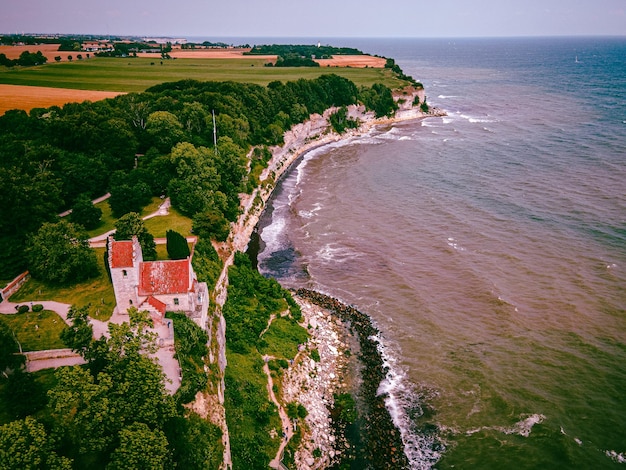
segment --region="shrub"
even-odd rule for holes
[[[335,402],[331,412],[333,419],[346,424],[353,424],[357,417],[357,413],[355,401],[351,394],[347,393],[342,393],[340,394],[335,394],[334,397]]]
[[[280,371],[282,369],[287,369],[289,365],[288,361],[285,359],[276,359],[268,362],[268,366],[270,370],[276,371]]]
[[[39,312],[43,310],[44,308],[42,304],[35,304],[34,306],[33,304],[32,311],[35,312]]]
[[[166,246],[169,258],[175,260],[185,259],[190,256],[190,252],[188,244],[186,238],[181,234],[175,231],[171,230],[166,230],[166,240],[167,244]]]
[[[311,358],[316,362],[320,362],[321,359],[319,353],[318,349],[315,349],[311,350]]]
[[[27,313],[30,309],[28,305],[21,305],[17,307],[17,312],[21,314],[22,313]]]

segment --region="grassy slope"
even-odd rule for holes
[[[89,60],[55,63],[27,68],[12,68],[0,67],[0,83],[5,84],[23,85],[92,90],[131,92],[139,92],[159,83],[190,79],[202,81],[221,81],[228,80],[253,83],[264,85],[274,80],[287,81],[303,78],[310,79],[326,73],[335,73],[351,80],[358,85],[370,85],[376,82],[381,82],[392,88],[400,86],[402,82],[392,77],[389,69],[329,67],[310,68],[306,67],[286,68],[264,67],[265,60],[252,58],[238,59],[179,59],[163,61],[163,66],[159,59],[143,58],[94,58]]]
[[[67,326],[59,315],[52,311],[47,310],[43,310],[39,312],[27,312],[22,314],[8,315],[3,315],[2,320],[8,324],[15,334],[22,347],[23,351],[34,351],[41,350],[65,348],[66,346],[60,338],[60,333]]]

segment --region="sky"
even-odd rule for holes
[[[468,37],[626,35],[626,0],[253,0],[28,0],[0,0],[0,33],[47,33],[221,38],[230,37],[303,37],[320,38],[359,37]]]

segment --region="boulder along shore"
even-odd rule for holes
[[[301,288],[295,292],[294,298],[301,306],[310,328],[312,346],[319,350],[320,363],[303,361],[304,367],[291,369],[285,382],[287,391],[293,384],[300,385],[300,390],[289,390],[285,398],[292,398],[302,403],[309,412],[307,420],[311,435],[309,440],[303,438],[305,444],[296,457],[297,468],[344,468],[347,463],[351,468],[408,469],[410,465],[405,453],[400,431],[396,427],[385,404],[386,394],[378,394],[378,387],[388,374],[376,340],[379,334],[368,315],[334,298],[318,292]],[[352,393],[356,403],[357,417],[353,424],[347,424],[338,418],[334,400],[335,394]],[[316,445],[324,458],[314,462],[311,451]],[[310,375],[317,376],[317,384],[305,383]]]

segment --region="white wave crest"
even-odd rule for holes
[[[273,219],[271,224],[263,228],[261,235],[261,237],[266,246],[265,247],[264,251],[270,253],[277,251],[281,249],[281,234],[285,231],[286,222],[283,217],[277,217]]]
[[[543,414],[532,414],[526,418],[514,424],[513,427],[507,429],[503,429],[504,434],[518,434],[524,437],[529,437],[530,433],[531,435],[532,428],[535,424],[539,424],[543,422],[546,418]]]
[[[397,364],[397,359],[390,354],[381,337],[377,335],[369,338],[375,341],[387,372],[385,379],[380,383],[377,391],[378,395],[386,394],[385,403],[394,424],[400,432],[404,447],[405,453],[412,469],[427,470],[432,469],[441,457],[441,453],[434,449],[435,437],[422,435],[412,430],[412,421],[408,414],[408,410],[419,404],[419,399],[406,375],[405,371]]]
[[[466,251],[466,249],[458,244],[454,238],[450,237],[447,240],[447,244],[455,250],[461,252]]]
[[[321,248],[317,252],[317,256],[322,259],[328,262],[339,263],[343,263],[353,258],[358,257],[362,255],[353,251],[348,248],[338,245],[334,243],[328,243]]]
[[[298,213],[299,216],[306,219],[310,219],[314,217],[318,211],[320,211],[322,207],[322,203],[316,202],[311,210],[300,210]]]
[[[622,452],[623,453],[617,453],[616,451],[612,450],[607,450],[606,452],[605,450],[605,455],[612,460],[617,463],[623,464],[626,463],[626,453]]]
[[[490,123],[497,122],[497,120],[489,117],[479,117],[471,116],[463,114],[459,114],[460,117],[467,120],[468,122],[473,123]]]
[[[484,426],[472,429],[466,431],[465,434],[469,436],[481,431],[494,430],[508,435],[515,434],[525,437],[529,437],[534,425],[542,423],[547,418],[541,414],[533,414],[515,423],[512,427],[492,426]]]

